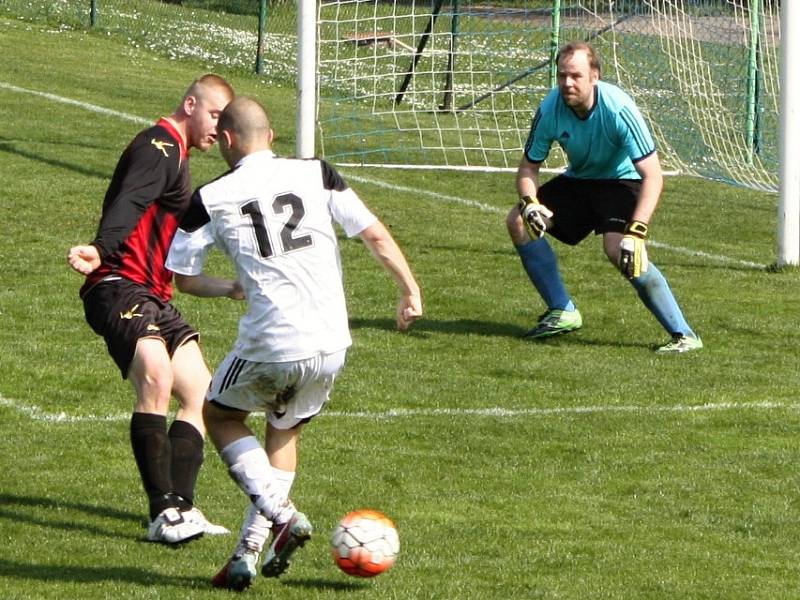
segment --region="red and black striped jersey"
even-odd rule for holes
[[[166,301],[172,297],[172,273],[164,266],[169,248],[183,214],[188,207],[192,192],[188,164],[188,151],[180,135],[168,120],[161,119],[156,125],[139,133],[126,148],[119,160],[104,199],[101,219],[93,245],[97,247],[101,258],[101,266],[88,276],[80,292],[82,297],[95,285],[109,276],[119,276],[147,287],[157,296]]]

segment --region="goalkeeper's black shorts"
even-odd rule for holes
[[[581,179],[559,175],[541,186],[537,194],[538,200],[553,212],[553,226],[546,231],[561,242],[575,246],[591,233],[600,234],[607,232],[623,232],[636,206],[641,185],[641,180],[615,180]]]

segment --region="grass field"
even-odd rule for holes
[[[358,241],[341,242],[354,344],[327,411],[306,429],[294,497],[319,532],[280,581],[258,580],[246,595],[292,599],[708,598],[797,598],[800,507],[797,307],[800,271],[766,269],[774,258],[776,197],[692,179],[669,179],[652,232],[651,257],[667,275],[692,325],[704,338],[706,350],[685,356],[659,357],[651,349],[666,337],[624,280],[602,258],[598,239],[569,250],[555,245],[570,289],[585,317],[584,330],[538,345],[518,338],[542,311],[506,238],[502,215],[515,197],[511,175],[342,169],[349,181],[390,227],[405,250],[423,288],[427,316],[406,336],[392,331],[394,287]],[[171,61],[111,38],[0,18],[0,117],[5,126],[0,134],[0,367],[0,597],[7,599],[74,598],[228,598],[207,584],[234,545],[231,538],[206,538],[176,550],[144,542],[145,503],[127,438],[133,391],[119,378],[102,342],[86,326],[77,293],[81,281],[65,264],[67,247],[92,239],[106,186],[121,149],[144,124],[170,111],[190,80],[208,68],[204,63]],[[361,506],[380,508],[398,522],[402,547],[396,567],[374,580],[355,580],[337,571],[329,556],[327,536],[342,513]],[[215,367],[232,344],[241,307],[231,302],[176,296],[175,303],[202,333],[207,360]],[[198,488],[199,506],[214,520],[236,530],[245,502],[209,445]],[[270,107],[282,155],[294,151],[294,91],[263,83],[240,72],[226,72],[240,93],[255,95]],[[196,185],[225,170],[216,149],[192,159]],[[211,269],[225,273],[227,266],[216,256]]]

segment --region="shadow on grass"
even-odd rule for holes
[[[537,345],[560,346],[596,346],[614,348],[640,348],[653,349],[670,340],[665,339],[659,344],[646,340],[607,340],[587,337],[582,330],[568,335],[562,335],[534,340],[521,337],[529,328],[505,323],[499,323],[469,319],[437,320],[424,318],[415,323],[405,335],[425,337],[430,333],[441,333],[463,335],[478,335],[490,337],[500,337],[517,338],[521,343]],[[387,318],[369,319],[355,318],[350,320],[351,329],[373,329],[391,331],[396,331],[395,321]]]
[[[141,585],[153,585],[200,589],[209,587],[207,579],[187,576],[167,576],[136,567],[103,566],[84,566],[49,564],[32,564],[28,562],[18,562],[0,559],[0,577],[11,580],[48,582],[93,583],[108,581],[124,582]]]
[[[320,590],[328,590],[346,592],[351,592],[366,589],[370,586],[366,583],[358,581],[339,581],[331,579],[314,578],[312,579],[301,579],[289,580],[282,582],[285,586],[309,589]]]
[[[589,347],[622,348],[642,349],[653,350],[669,341],[666,337],[659,343],[655,343],[651,339],[631,340],[619,340],[597,339],[574,334],[569,336],[563,336],[532,342],[533,343],[558,344],[568,340],[573,345],[577,345]]]
[[[106,172],[102,172],[86,168],[77,164],[55,159],[46,158],[36,152],[24,150],[17,146],[25,142],[21,141],[11,140],[7,138],[0,137],[0,152],[5,152],[9,154],[13,154],[26,159],[43,163],[56,168],[75,172],[82,175],[105,180],[109,178],[110,174]]]
[[[4,493],[0,495],[0,521],[7,520],[17,523],[26,523],[32,525],[69,531],[83,531],[96,535],[116,538],[125,537],[136,540],[136,536],[124,536],[116,531],[112,532],[75,519],[63,514],[64,510],[79,512],[89,515],[113,519],[126,522],[135,521],[144,524],[144,520],[141,514],[106,506],[95,506],[90,504],[66,501],[41,497],[22,496]],[[38,511],[31,511],[30,508],[43,509]],[[54,517],[64,515],[59,520]]]
[[[480,335],[492,337],[520,337],[527,329],[511,324],[490,322],[471,319],[437,320],[424,318],[415,323],[407,334],[420,336],[426,333],[440,333]],[[397,328],[394,319],[382,318],[374,319],[354,318],[349,321],[352,329],[375,329],[393,331]]]

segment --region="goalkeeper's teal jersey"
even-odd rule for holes
[[[547,157],[553,142],[557,142],[567,155],[569,163],[565,176],[586,179],[641,179],[633,164],[656,152],[655,145],[651,134],[640,112],[631,97],[615,85],[599,81],[595,88],[595,105],[585,118],[580,118],[563,100],[557,87],[553,89],[543,100],[534,117],[525,149],[525,158],[534,163],[542,163]]]

